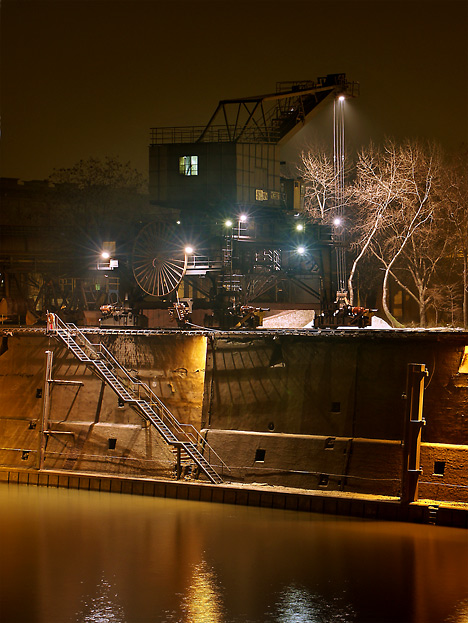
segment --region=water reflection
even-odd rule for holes
[[[0,484],[0,619],[6,623],[443,623],[465,623],[468,619],[468,587],[466,572],[468,556],[468,531],[430,526],[366,521],[280,511],[91,492],[51,489]]]
[[[446,623],[468,623],[468,599],[461,601],[456,607],[454,614],[449,616],[446,621]]]
[[[343,599],[339,597],[335,597],[331,602],[323,599],[320,595],[312,595],[305,587],[288,586],[281,594],[276,605],[276,616],[275,620],[279,623],[328,623],[354,621],[355,619],[352,606]]]
[[[203,561],[194,567],[191,583],[187,594],[183,600],[183,608],[185,612],[185,619],[186,623],[220,623],[224,620],[221,593],[217,585],[217,580],[213,570],[209,569],[205,561]]]
[[[103,577],[97,586],[94,594],[83,597],[83,608],[74,616],[73,621],[88,623],[126,623],[126,618],[123,610],[119,603],[119,597],[114,586]]]

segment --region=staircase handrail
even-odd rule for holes
[[[138,396],[140,396],[139,389],[143,389],[149,398],[149,405],[156,406],[166,424],[170,424],[174,432],[180,434],[183,438],[187,439],[191,442],[201,446],[201,448],[208,450],[209,456],[214,455],[219,462],[219,467],[231,471],[215,450],[211,446],[196,428],[191,424],[183,423],[179,422],[171,412],[161,400],[144,381],[136,381],[130,378],[133,385],[137,388]],[[186,427],[188,431],[183,430]],[[211,458],[209,462],[211,463]]]
[[[96,349],[102,353],[106,361],[117,367],[131,385],[133,387],[126,387],[140,398],[140,388],[144,390],[147,395],[150,399],[150,403],[157,407],[163,421],[172,427],[173,432],[178,433],[184,438],[193,443],[207,449],[211,458],[212,453],[219,462],[219,467],[231,471],[215,450],[210,445],[197,429],[191,424],[184,424],[180,423],[162,401],[151,389],[145,382],[136,379],[130,375],[128,371],[102,343],[92,343],[80,329],[73,323],[66,323],[55,314],[48,314],[54,318],[51,326],[48,330],[56,330],[56,326],[68,332],[73,333],[81,338],[87,350],[93,354],[96,354]],[[183,428],[188,428],[190,432],[186,432]]]
[[[178,421],[178,420],[167,407],[161,399],[152,391],[148,384],[131,376],[128,371],[102,343],[98,343],[99,349],[104,355],[106,360],[109,361],[120,370],[132,387],[127,387],[133,394],[137,393],[138,399],[142,398],[140,389],[144,391],[143,399],[148,402],[152,406],[156,406],[166,424],[170,424],[174,432],[179,433],[185,438],[187,438],[191,441],[206,447],[217,457],[223,466],[229,469],[216,452],[206,441],[196,428],[191,424],[184,424]],[[187,433],[183,428],[190,429]]]

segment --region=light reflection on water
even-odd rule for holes
[[[427,526],[355,520],[292,512],[79,491],[0,485],[0,620],[4,623],[464,623],[468,622],[468,531]]]
[[[185,614],[185,621],[188,623],[222,623],[224,617],[221,591],[217,585],[216,576],[212,569],[208,569],[206,562],[203,559],[202,562],[194,567],[191,581],[186,595],[182,601],[182,608]]]
[[[102,578],[97,586],[94,594],[83,596],[82,600],[83,604],[82,609],[74,618],[85,623],[125,623],[125,615],[122,608],[119,603],[119,599],[118,595],[110,582]]]
[[[312,594],[303,587],[289,586],[280,594],[278,602],[275,605],[277,614],[274,620],[280,623],[335,623],[355,620],[355,614],[351,605],[347,600],[345,596],[337,596],[330,602],[325,602],[321,596]]]

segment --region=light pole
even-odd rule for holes
[[[344,107],[345,95],[339,95],[334,102],[334,167],[335,189],[335,217],[333,223],[335,229],[334,234],[334,238],[336,254],[337,290],[337,302],[347,296],[346,287],[346,260],[344,248],[343,232],[342,228],[344,208],[344,189],[345,167],[345,137],[344,114]]]

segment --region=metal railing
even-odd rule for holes
[[[156,127],[150,129],[150,146],[156,146],[166,144],[198,143],[199,142],[208,143],[237,142],[238,136],[238,130],[233,126],[220,125],[218,126],[211,126],[207,128],[203,126],[173,127]],[[277,143],[281,137],[280,132],[272,127],[262,127],[253,126],[245,129],[240,138],[240,142],[246,143],[250,142]]]
[[[180,423],[161,400],[146,383],[132,377],[128,371],[102,343],[92,343],[80,329],[74,323],[66,324],[55,314],[49,314],[53,319],[50,328],[48,322],[48,332],[55,332],[60,329],[72,337],[91,363],[100,361],[111,366],[109,370],[131,395],[135,403],[142,401],[155,410],[157,414],[179,442],[194,444],[198,450],[211,466],[215,466],[220,469],[222,473],[229,468],[201,434],[193,425]],[[212,457],[216,458],[216,462],[212,463]]]

